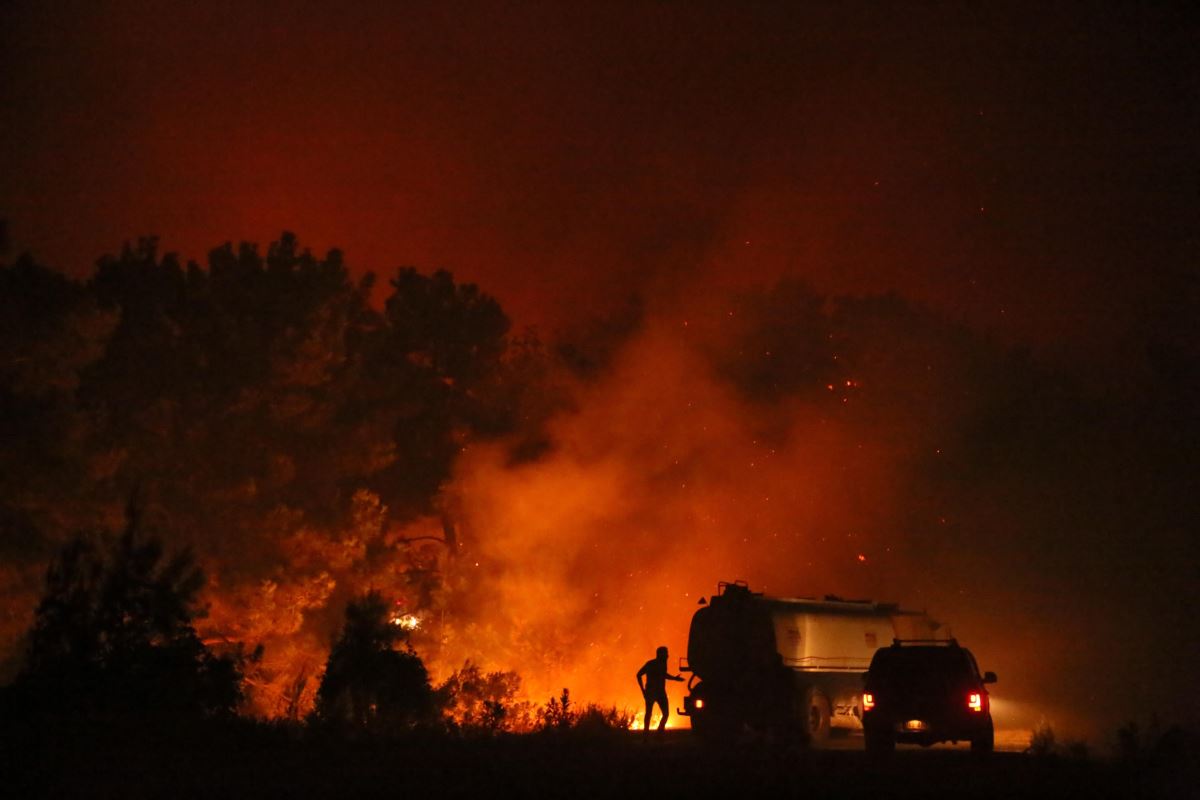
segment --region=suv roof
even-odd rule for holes
[[[959,646],[956,640],[894,640],[891,646],[878,649],[871,661],[870,670],[873,673],[885,672],[892,668],[911,669],[916,666],[923,670],[932,670],[944,673],[948,671],[957,672],[967,671],[978,678],[979,672],[975,659],[968,649]]]

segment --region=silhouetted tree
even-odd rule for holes
[[[543,730],[568,730],[574,725],[578,717],[577,713],[574,709],[570,696],[569,688],[564,687],[560,697],[551,697],[545,706],[539,709],[539,719]]]
[[[397,646],[405,642],[408,633],[389,619],[389,606],[377,592],[370,592],[347,605],[343,630],[331,651],[317,696],[316,714],[319,720],[377,732],[404,732],[430,721],[434,706],[434,697],[425,666],[417,654],[409,648],[398,650]]]
[[[201,642],[193,626],[197,596],[205,578],[187,550],[167,557],[160,540],[143,532],[144,515],[130,502],[126,525],[120,535],[106,542],[103,534],[78,535],[66,544],[48,570],[45,595],[39,606],[30,635],[26,665],[15,686],[27,709],[88,716],[132,715],[168,718],[201,717],[233,713],[241,697],[241,677],[235,658],[216,656]]]
[[[89,282],[75,282],[24,257],[0,265],[0,532],[0,556],[8,566],[6,592],[21,608],[32,605],[54,545],[98,519],[118,515],[122,497],[140,486],[171,514],[174,532],[249,568],[241,576],[252,583],[280,568],[295,582],[319,584],[371,559],[389,558],[388,571],[424,570],[431,584],[442,580],[428,565],[404,563],[416,548],[397,552],[380,541],[390,526],[430,512],[461,451],[474,440],[521,433],[514,446],[528,457],[547,446],[537,429],[560,403],[538,384],[547,377],[547,354],[531,339],[512,348],[507,319],[495,299],[443,271],[427,276],[408,268],[397,271],[380,310],[372,307],[373,276],[353,280],[339,250],[315,256],[287,232],[268,246],[225,244],[210,251],[206,264],[183,263],[148,237],[100,260]],[[213,607],[227,634],[257,644],[274,633],[268,616],[248,613],[231,618],[227,604]],[[365,491],[377,498],[382,517],[369,537],[355,525],[355,499]],[[256,674],[268,667],[251,665],[255,684],[281,697],[300,686],[299,675]],[[21,632],[17,614],[0,616],[0,641],[12,643]],[[326,550],[351,553],[332,567]],[[0,654],[0,681],[14,674]],[[343,537],[363,542],[362,549],[343,548]],[[289,537],[301,534],[306,547],[289,546]]]
[[[85,287],[21,255],[12,266],[0,265],[0,506],[19,516],[30,515],[43,527],[72,530],[83,526],[84,518],[72,518],[72,510],[88,504],[89,466],[86,454],[87,421],[76,404],[81,371],[103,356],[106,340],[115,323],[115,316],[99,310]],[[44,553],[34,578],[35,586],[49,553]]]
[[[475,431],[496,426],[486,400],[494,395],[478,390],[500,367],[507,345],[509,321],[496,301],[472,284],[456,284],[449,273],[441,270],[428,277],[411,268],[402,268],[391,282],[393,291],[386,301],[382,324],[366,333],[363,354],[370,381],[365,387],[388,413],[389,435],[396,445],[390,463],[370,477],[370,484],[388,504],[424,510],[442,482],[449,476],[452,465],[465,440]]]
[[[440,270],[427,277],[410,268],[399,269],[382,313],[369,307],[373,276],[353,284],[338,250],[317,259],[286,231],[263,256],[253,244],[225,245],[210,252],[207,269],[158,252],[157,240],[148,238],[100,261],[87,291],[101,310],[118,318],[99,359],[80,370],[78,398],[92,425],[91,440],[96,447],[122,453],[113,478],[126,490],[152,474],[177,515],[209,518],[215,529],[235,533],[249,515],[271,512],[282,503],[327,521],[345,509],[356,488],[372,489],[394,515],[403,517],[427,511],[467,438],[508,432],[523,413],[504,392],[490,388],[505,361],[509,321],[494,298]]]

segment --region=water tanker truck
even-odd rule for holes
[[[876,650],[898,639],[949,640],[950,631],[921,612],[903,610],[896,604],[835,598],[775,598],[752,592],[744,582],[719,583],[717,594],[701,603],[691,622],[686,659],[679,668],[690,674],[682,715],[690,717],[692,728],[701,735],[727,738],[746,728],[804,736],[819,747],[835,729],[862,729],[860,702],[864,675]]]

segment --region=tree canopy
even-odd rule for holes
[[[255,645],[294,631],[289,614],[317,641],[335,621],[330,615],[354,591],[342,575],[380,569],[428,574],[428,555],[385,541],[387,530],[437,510],[438,494],[466,442],[535,427],[552,409],[526,378],[538,375],[539,343],[527,337],[510,346],[508,319],[494,298],[442,270],[425,275],[412,268],[397,269],[380,304],[372,302],[374,275],[352,280],[339,250],[317,257],[286,232],[263,252],[254,244],[225,244],[210,251],[206,266],[182,262],[148,237],[100,260],[88,281],[73,281],[24,257],[0,267],[0,491],[0,552],[8,562],[1,588],[13,609],[31,607],[46,561],[73,533],[98,521],[117,527],[123,499],[135,490],[170,516],[172,536],[195,543],[198,557],[228,590],[212,612],[224,635]],[[283,696],[285,684],[297,678],[271,666],[270,655],[261,665],[251,665],[253,692]],[[17,611],[0,617],[0,638],[14,642],[30,619]],[[15,672],[13,654],[0,667],[0,681]]]
[[[241,678],[236,657],[215,655],[200,639],[192,623],[198,615],[197,598],[205,578],[187,550],[168,555],[159,537],[146,533],[145,516],[130,503],[125,528],[116,536],[106,532],[76,535],[61,550],[48,569],[45,592],[30,632],[26,664],[16,684],[17,696],[29,712],[87,716],[138,715],[173,719],[231,714],[241,699]]]
[[[340,636],[332,648],[317,696],[316,715],[319,721],[376,732],[399,733],[432,721],[435,709],[434,695],[425,666],[417,654],[408,647],[398,649],[399,645],[407,643],[407,632],[391,620],[389,605],[379,593],[371,591],[349,603],[345,612],[345,622]]]

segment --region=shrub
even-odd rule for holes
[[[432,720],[434,708],[434,696],[424,663],[411,648],[400,650],[394,648],[407,637],[403,630],[388,621],[388,605],[377,592],[370,592],[347,605],[345,625],[340,637],[332,648],[318,693],[315,714],[318,721],[379,733],[399,733],[411,730]]]
[[[484,672],[475,664],[468,660],[439,687],[436,693],[445,726],[452,732],[470,736],[491,736],[503,732],[528,732],[534,728],[532,704],[518,699],[522,681],[517,673],[509,671]]]
[[[160,539],[145,533],[142,511],[130,501],[123,532],[114,538],[106,532],[77,535],[63,547],[48,571],[46,589],[30,632],[27,662],[14,687],[17,703],[29,714],[51,713],[72,716],[159,718],[165,720],[232,715],[242,697],[241,653],[217,657],[199,638],[192,623],[198,614],[196,598],[206,579],[187,550],[168,556]]]
[[[634,715],[626,711],[618,709],[614,706],[605,707],[591,702],[581,710],[574,709],[568,688],[564,688],[560,697],[550,699],[546,705],[539,710],[540,729],[544,731],[569,732],[588,735],[599,735],[629,730],[633,725]]]
[[[614,706],[605,707],[590,703],[578,715],[574,724],[574,728],[581,731],[594,733],[616,731],[626,731],[632,728],[635,715],[629,711],[620,709]]]
[[[566,730],[571,728],[575,721],[575,713],[571,708],[569,689],[564,687],[559,698],[551,697],[546,705],[539,710],[538,714],[541,730]]]
[[[1056,737],[1052,728],[1046,720],[1042,718],[1032,732],[1028,750],[1032,754],[1039,757],[1046,757],[1055,754]]]
[[[1065,742],[1063,748],[1067,756],[1073,759],[1082,760],[1086,760],[1090,755],[1090,749],[1088,743],[1084,740],[1077,740],[1073,739]]]

